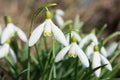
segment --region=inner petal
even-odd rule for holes
[[[52,36],[51,29],[51,23],[48,21],[46,21],[46,23],[44,27],[44,36]]]
[[[75,52],[75,47],[73,43],[71,46],[68,54],[69,56],[74,58],[78,56],[77,55]]]

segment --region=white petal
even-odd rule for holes
[[[101,52],[106,58],[108,56],[107,53],[106,49],[103,47],[101,47]]]
[[[85,44],[88,44],[90,40],[91,42],[91,39],[93,43],[94,42],[97,46],[98,42],[97,37],[92,33],[86,36],[81,40],[79,45],[81,49],[82,48],[83,48]]]
[[[27,42],[27,38],[25,34],[19,27],[15,27],[15,29],[18,35],[22,41]]]
[[[80,59],[83,65],[87,67],[89,67],[89,62],[87,57],[83,51],[77,46],[79,45],[76,45],[76,53]]]
[[[44,27],[44,36],[51,36],[52,32],[51,34],[51,27],[52,25],[50,19],[47,19],[43,22],[45,22]]]
[[[63,58],[70,48],[70,46],[66,46],[68,47],[63,48],[57,55],[55,58],[55,62],[57,62],[61,60],[62,58],[63,60]]]
[[[36,28],[34,29],[29,39],[29,46],[33,46],[38,40],[42,34],[44,28],[44,24],[45,23],[41,24]]]
[[[62,26],[64,23],[64,22],[63,18],[59,15],[54,16],[56,17],[56,21],[59,26]],[[62,28],[63,27],[61,27],[61,28]]]
[[[12,60],[15,64],[17,61],[17,59],[14,51],[10,48],[10,55],[12,58]]]
[[[71,32],[73,36],[74,35],[79,43],[81,41],[81,37],[80,36],[77,32],[73,31]]]
[[[95,52],[93,56],[92,67],[93,69],[98,67],[102,64],[100,62],[101,60],[98,52]],[[96,70],[95,73],[96,76],[99,77],[101,72],[101,68],[100,68]]]
[[[59,15],[63,16],[64,15],[64,11],[60,9],[57,9],[56,12],[57,15]]]
[[[96,44],[98,44],[98,41],[96,36],[94,35],[96,34],[91,33],[89,36],[90,40],[91,40]]]
[[[114,43],[111,43],[107,49],[108,56],[110,56],[114,53],[118,46],[118,43],[116,42],[112,42]]]
[[[69,57],[77,57],[76,50],[76,43],[71,43],[69,53],[67,53],[71,56]]]
[[[68,43],[63,33],[58,27],[53,24],[52,29],[53,34],[56,40],[63,44],[63,45],[67,46],[68,44]]]
[[[101,60],[103,64],[107,64],[106,67],[107,69],[111,71],[112,69],[112,67],[110,63],[107,59],[108,58],[106,58],[100,54]]]
[[[92,43],[87,47],[86,51],[86,55],[87,55],[90,60],[94,51],[94,43]]]
[[[6,56],[9,52],[9,45],[8,44],[4,44],[0,49],[0,58],[2,58]]]
[[[10,23],[8,24],[7,25],[5,29],[4,29],[2,34],[1,37],[1,42],[2,44],[6,42],[8,40],[14,35],[15,31],[13,27],[15,26],[11,23]]]

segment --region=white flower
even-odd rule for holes
[[[70,35],[71,35],[71,37],[74,35],[78,43],[79,42],[81,41],[81,38],[77,32],[73,31],[71,31],[71,34],[68,34],[67,35],[67,40],[70,44]]]
[[[87,56],[88,56],[89,60],[90,59],[94,51],[94,46],[96,45],[98,45],[93,42],[91,42],[90,46],[89,44],[85,51]],[[108,54],[105,48],[104,47],[103,45],[100,50],[101,54],[106,57],[109,56],[106,54]]]
[[[14,52],[10,47],[9,44],[5,44],[1,46],[0,49],[0,58],[2,58],[8,55],[9,53],[11,57],[13,62],[16,63],[17,61],[16,56]]]
[[[2,35],[1,36],[1,43],[3,44],[8,40],[14,36],[15,36],[15,33],[17,33],[17,34],[20,38],[22,41],[27,42],[27,38],[24,32],[19,28],[12,23],[8,23],[6,27],[3,31]]]
[[[68,51],[68,55],[71,57],[77,57],[78,56],[81,62],[84,66],[89,67],[89,62],[87,57],[83,51],[82,52],[82,48],[81,50],[78,45],[77,46],[76,42],[72,42],[69,46],[67,46],[60,51],[55,58],[55,62],[57,62],[61,60],[62,60],[65,55],[65,53],[66,55]]]
[[[63,44],[63,45],[67,46],[68,44],[67,40],[66,40],[64,35],[62,31],[50,20],[52,19],[47,19],[35,29],[33,31],[29,39],[29,46],[32,46],[37,42],[40,37],[41,37],[41,36],[43,32],[44,36],[51,36],[53,34],[56,40]]]
[[[83,48],[85,44],[88,44],[89,42],[90,41],[95,42],[93,43],[98,44],[98,41],[96,36],[94,36],[96,35],[92,33],[86,36],[81,40],[79,45],[81,49],[82,48]]]
[[[64,11],[60,9],[57,9],[56,12],[55,17],[56,21],[60,27],[64,24],[64,21],[62,17],[64,15]]]
[[[105,67],[109,70],[111,71],[112,69],[112,67],[110,63],[107,59],[107,58],[102,55],[99,51],[98,45],[97,47],[95,44],[94,49],[94,51],[92,55],[93,55],[92,66],[93,69],[98,67],[101,66],[101,61],[102,63],[102,64],[106,64],[106,66]],[[101,69],[100,67],[99,70],[98,68],[95,72],[95,75],[98,77],[100,77]]]

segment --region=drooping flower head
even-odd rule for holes
[[[107,64],[106,65],[105,67],[109,70],[111,71],[112,69],[112,67],[110,63],[107,59],[107,58],[102,55],[99,50],[99,47],[96,45],[94,45],[94,52],[92,54],[92,61],[91,59],[92,63],[92,67],[93,69],[98,67],[102,65],[103,63],[103,65]],[[100,67],[99,70],[98,68],[95,72],[95,75],[98,77],[100,77],[101,69]],[[102,64],[101,63],[102,61]]]
[[[49,11],[47,9],[46,13],[46,17],[45,21],[36,28],[34,29],[29,39],[29,46],[33,46],[38,40],[41,36],[43,32],[44,37],[45,36],[52,36],[53,35],[57,41],[58,41],[64,45],[67,46],[68,44],[68,43],[62,31],[53,23],[51,19],[51,15]]]
[[[8,56],[9,53],[10,55],[12,60],[15,64],[17,61],[17,59],[15,53],[12,49],[11,47],[10,49],[10,45],[7,43],[6,43],[1,46],[0,47],[0,58],[4,58],[4,57]]]
[[[74,58],[78,56],[81,62],[85,67],[89,67],[89,62],[87,57],[83,51],[81,50],[83,49],[80,49],[76,42],[76,40],[75,36],[72,36],[71,40],[71,44],[70,44],[62,49],[57,55],[55,58],[55,62],[57,62],[61,60],[62,60],[66,53],[67,55],[67,52],[70,57],[74,57]]]
[[[25,34],[20,28],[15,25],[10,21],[6,26],[2,33],[1,38],[1,43],[3,44],[10,40],[12,37],[15,37],[15,35],[19,36],[19,37],[22,41],[27,42],[27,38]],[[10,19],[10,18],[9,17],[9,19]]]

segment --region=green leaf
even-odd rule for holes
[[[76,30],[80,30],[82,27],[84,23],[80,21],[80,16],[78,15],[76,15],[75,20],[74,26]]]

